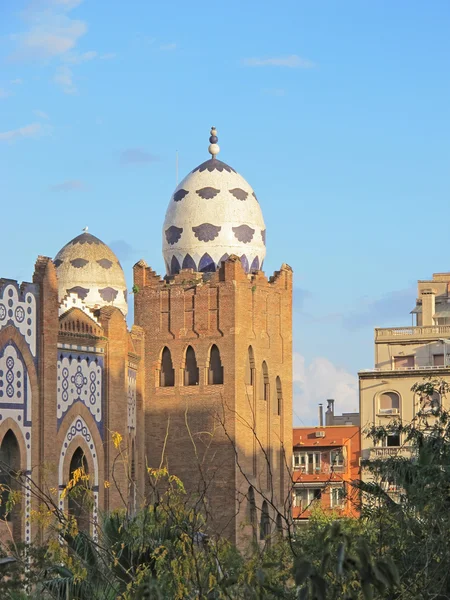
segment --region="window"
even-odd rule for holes
[[[257,524],[257,515],[256,508],[255,495],[254,490],[252,486],[250,486],[248,492],[249,520],[252,528],[252,532],[254,540],[256,542]]]
[[[438,411],[441,406],[441,397],[438,392],[434,392],[432,396],[425,396],[421,399],[420,410],[425,413],[430,413],[434,411]]]
[[[433,357],[433,366],[444,366],[444,354],[434,354]]]
[[[345,491],[343,486],[337,486],[331,488],[330,493],[330,504],[331,508],[343,508],[345,499]]]
[[[302,509],[300,510],[305,510],[312,507],[313,503],[320,500],[322,495],[322,488],[298,488],[294,490],[294,506]]]
[[[414,356],[395,356],[394,359],[394,369],[397,370],[410,369],[414,368],[415,363]]]
[[[190,346],[187,347],[185,358],[184,381],[184,385],[186,386],[199,385],[199,370],[197,366],[197,363],[194,349]]]
[[[294,452],[293,460],[294,460],[294,469],[301,469],[304,473],[312,474],[320,472],[321,466],[321,456],[320,452]]]
[[[246,361],[245,383],[248,385],[254,385],[255,364],[254,359],[254,355],[252,346],[249,346],[248,350],[247,363]]]
[[[395,392],[385,392],[380,395],[379,400],[379,414],[394,415],[399,414],[400,410],[400,399],[399,395]]]
[[[169,387],[174,386],[174,371],[171,356],[170,350],[165,346],[162,352],[160,375],[160,387]]]
[[[85,480],[81,480],[70,490],[68,502],[68,508],[69,514],[75,518],[79,530],[85,532],[89,532],[90,527],[91,499],[87,488],[88,484]],[[89,475],[87,460],[82,449],[78,447],[73,454],[70,466],[70,481],[73,478],[75,471],[81,468],[84,474]]]
[[[336,471],[342,471],[345,465],[344,455],[342,447],[338,449],[330,451],[330,467]]]
[[[381,441],[381,446],[386,447],[398,447],[401,445],[400,442],[400,434],[396,433],[395,433],[385,436]]]
[[[268,505],[265,500],[262,505],[261,515],[260,530],[260,540],[266,540],[270,536],[271,530],[269,513],[268,509]]]
[[[268,401],[269,399],[270,388],[269,387],[269,376],[268,369],[267,365],[265,361],[263,361],[262,366],[262,397],[264,401]]]
[[[276,526],[277,532],[279,535],[279,536],[283,537],[283,521],[282,517],[280,513],[277,514],[276,522]]]
[[[223,371],[223,367],[221,361],[220,352],[217,346],[213,345],[210,351],[209,365],[208,378],[208,384],[213,385],[219,384],[223,384],[224,378]]]
[[[16,506],[7,514],[7,504],[11,492],[18,489],[19,485],[16,476],[20,469],[20,451],[17,439],[12,431],[8,430],[3,439],[0,449],[0,459],[1,463],[0,472],[0,484],[4,487],[1,493],[0,520],[17,521],[20,526],[20,507]]]
[[[273,411],[275,415],[281,416],[282,412],[282,394],[281,381],[279,376],[277,376],[276,381],[276,400],[274,403]]]

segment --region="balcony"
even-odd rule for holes
[[[399,341],[428,340],[435,340],[441,338],[446,338],[450,337],[450,325],[442,325],[440,326],[435,325],[431,326],[416,326],[408,327],[386,328],[375,328],[375,343],[381,343]]]
[[[402,446],[403,447],[376,447],[370,448],[369,458],[371,459],[390,458],[388,457],[398,456],[406,458],[411,458],[415,455],[415,451],[411,448]]]

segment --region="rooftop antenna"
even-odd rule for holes
[[[176,150],[176,186],[178,186],[178,150]]]
[[[88,226],[85,226],[82,231],[85,233],[89,232],[88,231]]]

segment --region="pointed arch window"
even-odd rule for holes
[[[161,358],[160,379],[160,387],[170,387],[174,386],[174,370],[171,355],[170,348],[164,347]]]
[[[184,385],[186,386],[199,385],[199,371],[196,358],[195,352],[191,345],[187,347],[185,358],[184,381]]]
[[[221,360],[220,352],[218,348],[215,344],[211,347],[210,354],[209,363],[208,380],[208,384],[212,385],[219,384],[223,384],[224,380],[223,368]]]
[[[281,381],[279,376],[277,376],[276,381],[276,400],[274,404],[273,410],[275,415],[281,416],[282,414],[282,390]]]
[[[254,488],[250,485],[248,492],[248,499],[249,521],[252,528],[252,536],[254,541],[256,541],[257,531],[257,512],[256,505]]]
[[[252,346],[249,346],[248,351],[246,366],[245,379],[245,383],[248,385],[254,385],[255,369],[254,355]]]
[[[69,514],[75,518],[79,530],[88,533],[90,530],[90,526],[92,502],[88,487],[88,481],[84,480],[80,480],[69,492],[68,506]],[[76,471],[81,468],[84,475],[89,475],[88,463],[85,455],[82,449],[78,446],[73,455],[70,464],[70,480],[72,480]]]
[[[12,430],[8,430],[3,439],[0,449],[0,482],[3,487],[1,494],[0,519],[13,522],[13,534],[15,538],[20,533],[20,507],[17,503],[9,513],[7,504],[11,494],[15,491],[19,489],[19,483],[17,477],[20,470],[20,449],[17,439]]]
[[[267,364],[264,360],[262,366],[262,398],[265,402],[269,400],[270,389],[269,382],[269,374]]]
[[[260,539],[265,541],[269,537],[271,532],[270,521],[268,506],[267,501],[264,501],[262,505],[261,515],[260,528]]]

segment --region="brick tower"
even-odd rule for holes
[[[168,273],[163,280],[141,260],[134,268],[135,300],[135,322],[145,333],[145,372],[144,399],[146,456],[150,466],[166,465],[171,473],[179,476],[194,499],[198,499],[206,514],[209,533],[224,536],[241,545],[252,539],[265,540],[282,527],[284,518],[290,511],[289,491],[292,441],[292,269],[285,265],[268,280],[261,270],[265,254],[265,225],[255,193],[246,181],[230,167],[216,158],[218,150],[216,131],[212,129],[209,148],[212,158],[195,169],[177,187],[169,204],[163,231],[163,251]]]

